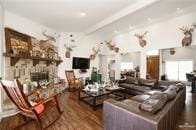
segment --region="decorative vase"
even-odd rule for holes
[[[27,94],[30,92],[30,88],[27,84],[23,84],[23,91],[26,95]]]

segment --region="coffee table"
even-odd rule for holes
[[[124,89],[119,87],[117,89],[107,90],[109,89],[105,88],[102,90],[95,92],[86,91],[83,89],[79,90],[78,98],[80,102],[81,101],[82,101],[89,105],[94,109],[92,110],[96,110],[96,108],[103,105],[103,101],[109,98],[117,98],[118,96],[118,99],[124,99],[126,98],[125,93],[123,93],[123,96],[121,95],[116,94],[116,92],[123,92],[125,91],[121,91]]]

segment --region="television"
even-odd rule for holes
[[[79,69],[84,70],[85,69],[89,69],[90,65],[90,58],[85,58],[77,57],[73,57],[72,65],[72,69]]]

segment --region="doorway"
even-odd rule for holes
[[[156,55],[152,56],[148,56],[147,59],[147,73],[146,78],[149,79],[157,79],[158,81],[159,77],[159,66],[160,60],[159,55]]]

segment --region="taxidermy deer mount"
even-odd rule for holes
[[[56,42],[56,38],[57,40],[60,36],[60,35],[56,33],[53,35],[51,35],[47,34],[47,31],[43,31],[43,34],[46,38],[46,40],[40,40],[39,43],[40,41],[40,46],[42,50],[46,50],[44,49],[49,47],[52,48],[56,48],[52,43],[52,42]]]
[[[67,46],[65,43],[64,46],[66,49],[65,56],[66,58],[70,58],[71,56],[71,51],[73,51],[73,48],[77,47],[74,45]]]
[[[182,30],[184,34],[185,35],[183,39],[182,40],[182,46],[187,46],[191,45],[192,41],[192,33],[196,27],[196,24],[195,23],[190,26],[191,27],[183,26],[181,29],[180,27],[181,32]]]
[[[115,51],[117,54],[119,52],[119,48],[115,46],[117,45],[116,44],[112,44],[112,40],[108,41],[110,42],[106,41],[105,41],[108,47],[111,51]]]
[[[144,36],[147,34],[147,30],[146,32],[140,35],[138,34],[134,34],[134,36],[136,36],[138,38],[140,46],[143,47],[145,47],[147,44],[146,40],[144,40]]]
[[[176,51],[175,52],[175,48],[170,48],[170,54],[173,55],[174,55]]]
[[[100,53],[100,48],[98,46],[97,50],[94,46],[92,50],[93,52],[94,53],[90,55],[90,59],[93,60],[95,59],[98,53],[99,51]]]
[[[56,42],[56,38],[57,39],[61,36],[59,34],[55,33],[53,34],[55,35],[51,35],[47,34],[47,33],[46,29],[44,32],[43,30],[43,34],[46,38],[46,40],[42,40],[40,41],[41,43],[44,42]]]

